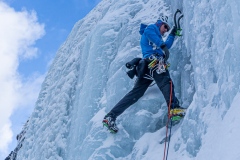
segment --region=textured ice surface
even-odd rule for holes
[[[239,117],[240,61],[240,0],[195,0],[187,1],[125,0],[104,0],[83,19],[76,23],[66,42],[61,46],[43,84],[34,112],[29,120],[27,133],[23,145],[18,154],[18,160],[114,160],[153,160],[162,158],[164,145],[159,143],[165,136],[165,128],[167,108],[162,95],[156,86],[150,87],[142,98],[118,117],[117,121],[120,131],[115,135],[109,134],[101,123],[103,116],[134,86],[134,80],[129,79],[125,72],[125,63],[135,57],[141,57],[139,42],[140,36],[138,32],[140,23],[154,23],[162,11],[172,17],[177,7],[183,11],[184,17],[182,23],[184,35],[176,40],[171,50],[170,63],[170,73],[174,83],[176,94],[183,107],[188,107],[187,113],[180,126],[173,131],[169,151],[169,159],[174,160],[202,160],[209,159],[213,160],[240,159]]]

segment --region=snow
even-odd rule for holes
[[[170,73],[174,83],[176,95],[179,99],[182,106],[188,109],[185,117],[179,125],[173,127],[168,157],[169,160],[204,160],[208,159],[215,160],[240,160],[240,139],[238,135],[240,131],[239,105],[240,101],[240,45],[240,38],[238,34],[240,30],[240,0],[204,0],[180,1],[130,0],[104,0],[84,18],[76,23],[66,42],[59,48],[54,61],[43,83],[35,109],[28,122],[24,140],[17,156],[18,160],[100,160],[155,160],[163,157],[164,144],[159,143],[165,138],[166,128],[166,118],[167,108],[164,98],[156,85],[150,87],[142,98],[118,117],[117,122],[120,131],[114,135],[110,134],[102,125],[102,119],[112,108],[134,85],[134,80],[129,79],[125,72],[125,63],[136,57],[141,57],[141,50],[139,46],[140,36],[138,32],[140,23],[154,23],[160,13],[167,13],[171,18],[177,8],[181,9],[185,15],[182,21],[183,36],[176,39],[172,48],[169,60],[171,64]]]

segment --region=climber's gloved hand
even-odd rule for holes
[[[162,51],[163,50],[165,57],[164,56],[165,61],[167,61],[169,57],[170,53],[166,45],[164,43],[161,47]]]
[[[170,33],[170,34],[175,36],[177,32],[177,27],[175,26],[174,25]]]

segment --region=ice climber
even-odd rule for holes
[[[179,101],[175,96],[174,87],[169,72],[167,68],[168,64],[167,60],[169,56],[169,52],[168,49],[170,49],[173,43],[177,29],[174,25],[172,29],[165,42],[163,40],[162,36],[170,30],[167,16],[161,15],[155,24],[145,25],[141,24],[140,31],[141,37],[140,44],[143,56],[143,58],[136,58],[128,65],[136,65],[137,75],[137,79],[135,84],[132,90],[123,97],[112,109],[104,118],[102,122],[112,133],[117,133],[118,129],[115,122],[116,118],[120,115],[130,106],[136,102],[142,97],[149,86],[154,80],[158,87],[161,91],[166,101],[167,105],[171,108],[171,113],[175,109],[179,110],[183,110],[179,105]]]

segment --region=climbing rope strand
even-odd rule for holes
[[[170,81],[170,99],[168,107],[168,119],[166,125],[166,135],[164,147],[164,153],[163,160],[165,160],[165,156],[166,158],[166,160],[167,160],[168,153],[170,140],[171,137],[171,133],[172,121],[171,122],[170,129],[169,142],[168,140],[167,154],[166,153],[166,145],[168,137],[168,128],[169,120],[171,120],[170,114],[171,105],[172,99],[172,81]]]

